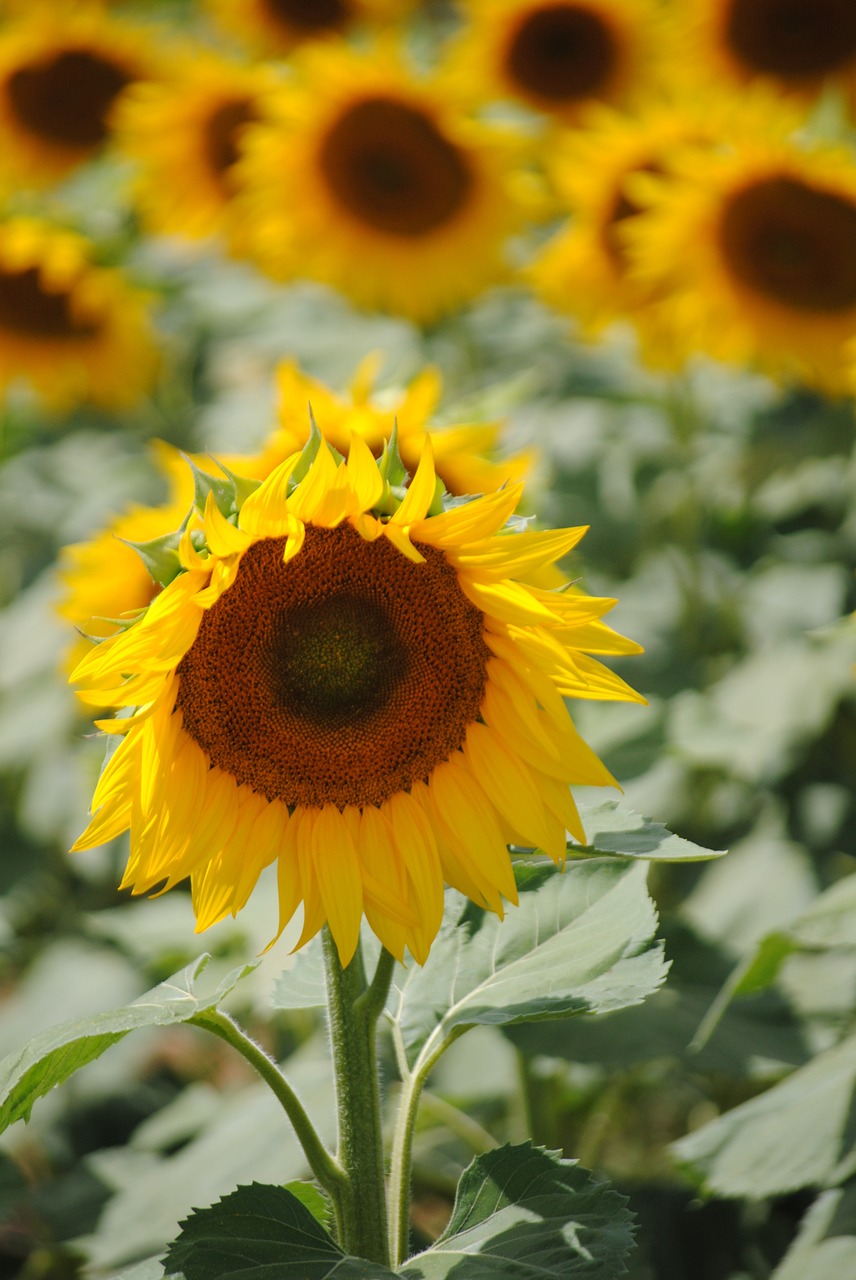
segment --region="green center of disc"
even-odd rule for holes
[[[370,713],[382,707],[403,673],[404,650],[384,610],[372,601],[338,594],[287,613],[278,628],[274,655],[283,701],[296,713],[321,720],[347,720]]]

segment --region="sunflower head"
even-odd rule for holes
[[[790,94],[812,98],[827,85],[838,83],[852,95],[856,81],[856,7],[847,0],[692,0],[683,11],[680,23],[688,63],[699,72],[707,68],[712,75],[742,82],[762,78]]]
[[[253,256],[263,269],[279,277],[305,275],[332,284],[366,307],[394,311],[417,320],[431,320],[506,274],[503,245],[524,216],[515,178],[519,146],[504,132],[475,121],[459,107],[442,80],[418,79],[395,47],[385,42],[369,55],[334,46],[311,50],[300,61],[298,75],[272,104],[272,121],[252,131],[238,174],[243,188],[241,225],[232,237],[235,250]]]
[[[237,172],[246,129],[264,116],[264,100],[271,87],[271,76],[265,68],[243,66],[195,49],[173,58],[168,72],[155,81],[136,82],[123,96],[112,118],[118,146],[139,165],[133,193],[147,225],[155,231],[197,237],[225,230],[228,224],[237,187]]]
[[[98,646],[74,672],[86,702],[132,711],[102,728],[125,735],[96,788],[93,820],[75,847],[90,847],[131,828],[131,854],[124,882],[140,893],[190,877],[200,929],[241,908],[266,863],[279,864],[280,928],[303,906],[302,943],[328,921],[344,964],[354,952],[363,913],[389,950],[424,960],[440,922],[444,880],[495,912],[516,896],[507,843],[539,846],[560,861],[568,830],[583,838],[568,782],[610,783],[611,777],[574,730],[561,696],[638,699],[626,685],[589,655],[637,651],[599,620],[612,603],[572,590],[555,594],[531,585],[534,575],[576,545],[584,529],[540,533],[507,526],[521,487],[447,504],[428,440],[411,482],[392,442],[377,460],[357,434],[345,462],[314,430],[307,446],[278,465],[262,483],[197,474],[197,505],[174,539],[174,556],[164,562],[160,591],[142,617]]]
[[[676,342],[695,345],[722,360],[756,365],[774,376],[800,379],[836,394],[846,386],[846,345],[856,330],[856,171],[849,151],[832,148],[804,149],[789,139],[755,137],[726,150],[701,156],[687,153],[667,182],[652,177],[635,185],[634,192],[649,209],[626,228],[626,241],[637,278],[659,286],[668,293]]]
[[[97,7],[86,5],[58,13],[48,6],[35,7],[31,14],[12,24],[0,39],[0,118],[5,136],[0,171],[7,181],[37,185],[54,181],[97,153],[110,136],[110,112],[123,90],[146,72],[150,56],[145,39],[140,33],[109,19]]]
[[[659,20],[656,6],[645,0],[546,0],[472,0],[468,6],[468,23],[452,50],[452,61],[457,77],[483,96],[515,99],[530,108],[566,122],[575,120],[594,103],[619,103],[639,95],[653,80],[657,63],[655,53]]]
[[[110,408],[118,408],[136,401],[153,379],[157,359],[148,315],[149,299],[126,283],[118,271],[96,266],[92,261],[94,249],[84,238],[38,219],[12,218],[0,224],[0,389],[20,379],[30,384],[46,404],[61,410],[86,401]]]

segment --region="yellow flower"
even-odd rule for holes
[[[244,67],[195,48],[172,61],[167,78],[133,84],[123,96],[113,116],[117,144],[141,166],[135,185],[135,200],[148,227],[154,231],[200,238],[220,231],[227,225],[236,188],[236,162],[240,159],[245,128],[263,116],[263,98],[272,81],[265,69]]]
[[[612,604],[574,591],[552,593],[527,585],[533,573],[570,551],[586,530],[532,532],[505,527],[520,497],[519,484],[442,510],[429,441],[407,491],[397,487],[405,473],[390,452],[378,463],[356,433],[344,462],[317,435],[306,453],[286,458],[258,488],[237,483],[230,497],[213,492],[179,539],[180,568],[137,622],[98,645],[73,674],[87,703],[134,710],[101,726],[123,736],[96,786],[91,823],[74,847],[91,848],[131,828],[130,858],[123,883],[139,893],[168,888],[189,876],[199,930],[242,908],[265,864],[278,863],[280,930],[303,904],[301,945],[328,921],[344,964],[354,953],[363,913],[382,942],[400,959],[406,950],[423,963],[442,918],[444,880],[493,912],[517,899],[507,843],[539,846],[558,862],[564,858],[566,830],[585,838],[568,783],[611,784],[610,775],[573,727],[562,697],[641,700],[591,655],[639,651],[599,620]]]
[[[633,276],[626,243],[627,225],[642,209],[631,193],[637,174],[658,175],[664,184],[683,151],[700,154],[727,146],[730,138],[756,133],[769,137],[774,127],[783,138],[796,127],[800,120],[760,88],[743,94],[679,94],[673,89],[631,115],[604,107],[592,109],[578,127],[557,138],[549,166],[560,203],[571,216],[569,222],[544,246],[528,271],[532,285],[543,299],[558,310],[575,316],[586,336],[595,336],[615,320],[630,319],[637,325],[644,356],[654,362],[670,351],[669,309],[656,305],[662,289]]]
[[[455,44],[451,60],[459,78],[484,97],[515,98],[529,107],[566,122],[576,119],[582,110],[595,102],[622,103],[651,87],[657,63],[658,5],[652,0],[470,0],[466,10],[470,20]]]
[[[415,473],[424,446],[429,420],[437,405],[442,388],[437,370],[425,369],[402,394],[384,405],[371,396],[380,361],[371,355],[358,368],[347,398],[331,392],[325,385],[304,375],[293,362],[283,362],[277,370],[279,427],[267,445],[264,457],[272,459],[271,466],[257,473],[262,479],[274,465],[305,445],[308,434],[306,407],[309,403],[327,441],[346,458],[353,434],[359,435],[378,458],[396,426],[399,453],[409,473]],[[436,473],[451,494],[491,493],[509,481],[521,479],[532,463],[532,454],[519,454],[501,461],[491,459],[499,434],[499,423],[470,423],[430,428]]]
[[[848,0],[690,0],[682,6],[678,32],[686,63],[696,77],[706,74],[739,83],[760,77],[768,80],[780,90],[805,98],[814,98],[828,85],[839,85],[852,97],[856,91],[856,7]]]
[[[92,4],[59,12],[43,4],[0,34],[0,128],[4,140],[0,153],[0,181],[11,184],[41,185],[55,181],[98,153],[110,135],[109,115],[114,102],[129,83],[144,74],[150,56],[139,32],[109,19]]]
[[[362,22],[387,20],[401,15],[413,7],[412,0],[207,0],[207,8],[214,20],[262,53],[275,54],[286,53],[305,41],[341,36]]]
[[[649,210],[624,224],[625,241],[637,280],[666,294],[672,340],[684,359],[697,349],[725,362],[753,365],[779,378],[797,378],[834,393],[845,389],[845,344],[856,332],[856,166],[849,150],[828,148],[806,151],[782,137],[752,138],[715,153],[686,153],[668,181],[640,174],[633,188],[637,201],[650,204]]]
[[[252,129],[239,170],[244,190],[241,238],[235,239],[236,250],[251,254],[263,269],[278,277],[307,276],[335,286],[364,307],[389,310],[425,322],[469,298],[505,274],[504,243],[523,215],[513,185],[512,148],[506,133],[475,122],[457,110],[441,82],[415,79],[392,47],[385,46],[371,55],[325,45],[304,53],[301,77],[276,100],[276,122]]]
[[[118,271],[92,265],[92,246],[78,235],[36,219],[14,218],[0,223],[0,390],[20,378],[29,382],[46,404],[60,410],[87,401],[110,409],[125,406],[139,398],[155,376],[156,352],[148,317],[148,298],[127,284]]]

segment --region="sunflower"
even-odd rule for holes
[[[399,453],[410,475],[417,470],[430,420],[441,393],[441,379],[436,369],[424,369],[402,393],[382,405],[372,394],[379,364],[377,356],[372,354],[361,363],[353,379],[347,397],[332,393],[324,384],[303,374],[292,361],[282,362],[277,371],[279,427],[268,444],[264,457],[278,462],[305,444],[308,432],[306,405],[310,404],[328,443],[347,458],[352,434],[358,434],[378,458],[396,428]],[[489,457],[496,447],[500,429],[498,423],[468,423],[431,429],[436,473],[451,494],[491,493],[509,481],[522,478],[532,463],[532,454],[519,454],[499,462]]]
[[[585,529],[539,532],[506,527],[522,492],[518,484],[444,509],[428,440],[409,488],[401,490],[404,468],[391,450],[378,462],[356,433],[345,462],[315,434],[304,452],[287,458],[259,485],[216,486],[177,539],[180,569],[132,626],[99,644],[74,672],[85,702],[133,711],[100,726],[122,736],[95,790],[92,821],[74,848],[92,848],[131,828],[131,852],[123,884],[138,893],[168,888],[189,876],[199,930],[242,908],[264,865],[278,861],[280,931],[303,903],[302,945],[327,921],[345,965],[354,953],[363,913],[382,942],[401,960],[406,948],[422,964],[441,922],[444,880],[493,912],[517,899],[507,843],[538,845],[558,862],[564,858],[566,831],[585,839],[568,783],[611,784],[611,775],[575,732],[562,697],[642,700],[591,655],[639,651],[599,620],[612,604],[575,590],[553,593],[528,585],[532,573],[573,549]]]
[[[621,103],[650,87],[655,75],[658,20],[658,7],[654,0],[471,0],[467,8],[469,19],[450,57],[459,77],[484,97],[510,98],[566,122],[577,118],[581,110],[595,102]]]
[[[113,117],[118,145],[142,166],[134,194],[144,220],[152,231],[197,237],[218,233],[227,223],[235,190],[235,174],[246,126],[262,118],[263,98],[271,82],[265,69],[245,67],[196,49],[173,61],[168,78],[134,84],[124,94]]]
[[[713,75],[741,83],[762,76],[780,89],[803,97],[814,97],[829,84],[841,85],[851,96],[856,88],[856,9],[851,0],[691,0],[683,10],[679,28],[687,64],[693,67],[696,75],[705,68]]]
[[[737,96],[721,93],[687,95],[672,88],[667,96],[661,96],[632,115],[605,107],[591,109],[578,128],[566,131],[557,139],[549,167],[560,203],[572,218],[542,249],[527,273],[534,288],[549,305],[576,316],[585,334],[592,337],[617,320],[630,319],[636,323],[645,355],[651,361],[667,349],[668,310],[656,305],[662,290],[636,278],[631,271],[625,239],[628,222],[642,211],[631,192],[637,174],[657,174],[665,184],[682,151],[700,155],[723,148],[733,136],[786,136],[798,126],[800,119],[760,87]]]
[[[362,22],[387,20],[402,15],[413,7],[412,0],[207,0],[207,8],[213,19],[259,52],[273,55],[286,53],[306,41],[340,37]]]
[[[3,134],[0,176],[6,183],[44,184],[57,180],[98,153],[110,135],[109,116],[113,104],[128,84],[143,75],[149,58],[139,32],[109,19],[93,5],[58,12],[45,5],[34,8],[29,16],[14,23],[0,36],[0,128]]]
[[[685,356],[698,349],[729,363],[754,365],[774,376],[799,379],[835,394],[844,389],[844,346],[856,331],[856,171],[850,151],[833,148],[803,149],[783,138],[754,139],[716,153],[686,154],[672,180],[640,175],[633,189],[636,198],[651,207],[624,225],[625,240],[638,281],[667,293],[672,336]]]
[[[136,401],[152,381],[156,365],[156,351],[149,321],[147,296],[131,288],[118,271],[93,265],[94,246],[76,234],[32,218],[14,218],[0,223],[0,389],[21,378],[29,382],[48,406],[62,410],[86,401],[108,408],[119,408]]]
[[[244,190],[243,237],[235,241],[236,251],[250,253],[263,269],[278,277],[307,276],[338,287],[363,307],[389,310],[419,321],[430,321],[504,275],[503,243],[522,218],[522,205],[515,192],[513,162],[516,150],[507,133],[473,121],[457,109],[440,81],[416,80],[393,47],[385,45],[370,56],[339,47],[319,47],[303,54],[300,78],[276,99],[276,121],[252,130],[239,171]]]

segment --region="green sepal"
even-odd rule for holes
[[[316,457],[323,441],[323,437],[315,419],[311,404],[309,404],[308,409],[310,428],[309,436],[301,452],[299,460],[289,478],[289,490],[293,490],[304,479]]]
[[[139,555],[152,579],[162,587],[168,586],[178,575],[182,568],[179,557],[179,543],[187,521],[185,520],[180,528],[167,534],[145,541],[137,542],[122,538],[118,539]]]
[[[213,494],[215,503],[221,513],[226,519],[236,514],[238,500],[235,486],[230,478],[221,478],[212,475],[198,466],[188,454],[182,454],[191,469],[194,482],[194,507],[204,513],[209,492]]]
[[[380,473],[385,483],[385,497],[387,487],[394,490],[396,486],[404,486],[408,476],[408,472],[400,456],[398,441],[398,423],[395,417],[391,437],[385,442],[378,464]]]
[[[260,487],[262,482],[256,479],[239,475],[233,471],[220,460],[208,454],[228,479],[234,489],[234,510],[239,513],[246,499]]]

